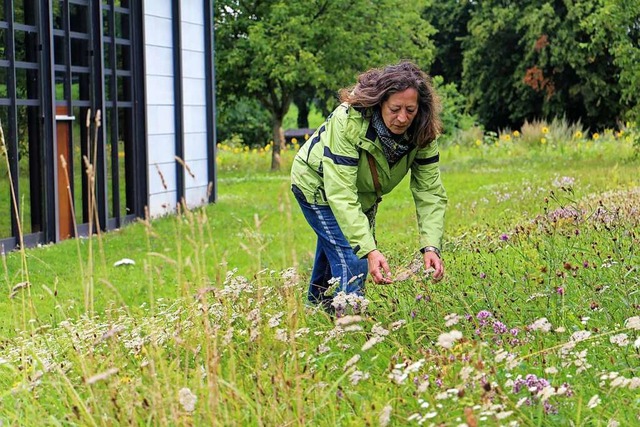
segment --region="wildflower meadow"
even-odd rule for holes
[[[381,202],[377,224],[378,244],[389,260],[396,280],[390,285],[367,284],[366,297],[336,296],[336,318],[304,302],[316,242],[289,191],[289,174],[269,172],[269,149],[218,146],[218,203],[196,210],[181,209],[178,215],[135,223],[115,232],[2,254],[4,290],[0,303],[0,425],[59,425],[418,426],[628,426],[640,424],[640,183],[637,130],[630,124],[619,130],[596,134],[555,123],[531,123],[519,130],[488,134],[470,132],[441,141],[441,171],[449,197],[443,255],[447,273],[441,282],[433,282],[417,261],[417,228],[407,180]],[[296,146],[283,152],[283,163],[290,164]]]

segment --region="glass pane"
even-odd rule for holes
[[[72,131],[73,135],[72,145],[73,159],[72,165],[73,169],[73,200],[76,220],[79,224],[88,222],[86,201],[88,192],[87,188],[86,171],[86,165],[84,161],[84,156],[88,156],[88,148],[86,124],[86,117],[88,109],[83,107],[74,107],[73,112],[76,119],[73,123]]]
[[[38,42],[37,33],[17,30],[14,31],[15,41],[15,57],[16,61],[29,62],[37,62],[38,58]]]
[[[7,40],[6,35],[7,30],[5,29],[0,29],[0,59],[6,60],[7,58],[6,52]],[[2,7],[0,7],[1,11]]]
[[[0,98],[8,98],[7,81],[7,77],[8,69],[6,68],[0,67]],[[1,123],[5,123],[4,121]]]
[[[133,213],[132,207],[133,203],[133,195],[132,188],[127,188],[128,179],[131,175],[132,171],[131,164],[130,152],[133,142],[131,141],[132,129],[132,110],[129,108],[121,108],[118,115],[119,123],[118,154],[119,159],[120,203],[120,215],[125,216]]]
[[[122,13],[116,13],[115,15],[116,37],[126,39],[130,39],[129,22],[130,15]]]
[[[57,100],[66,100],[66,92],[68,88],[69,82],[67,78],[67,74],[64,72],[57,71],[55,74],[56,99]]]
[[[105,93],[104,91],[106,101],[113,101],[114,99],[112,92],[114,76],[112,75],[106,75],[104,76],[105,86]]]
[[[109,17],[110,15],[110,11],[105,9],[104,11],[103,9],[103,34],[107,37],[111,37],[112,35],[112,30]]]
[[[14,0],[13,11],[14,9],[14,20],[16,23],[20,23],[28,25],[36,25],[36,11],[37,3],[32,0]]]
[[[52,7],[53,19],[53,28],[56,29],[63,29],[63,11],[62,4],[59,0],[54,0],[53,3]]]
[[[86,101],[90,100],[90,77],[88,73],[74,73],[72,76],[72,100],[82,100]]]
[[[103,58],[104,62],[104,66],[107,70],[108,69],[112,67],[111,62],[111,52],[112,44],[109,40],[105,40],[104,43],[104,54]]]
[[[118,101],[132,101],[131,90],[131,77],[124,77],[120,76],[122,77],[117,77],[118,91]]]
[[[17,110],[18,114],[18,144],[19,166],[19,189],[18,202],[20,207],[22,228],[24,234],[40,231],[42,227],[41,221],[42,209],[42,167],[39,154],[41,137],[38,107],[19,106]]]
[[[54,36],[54,63],[60,65],[65,65],[66,63],[65,57],[66,53],[66,45],[64,36]]]
[[[116,46],[117,64],[117,68],[120,70],[131,70],[131,50],[130,46],[126,45],[119,44]]]
[[[0,238],[6,238],[11,237],[12,233],[11,224],[11,213],[12,209],[11,200],[11,189],[7,164],[6,151],[2,148],[0,155]],[[8,107],[4,106],[0,106],[0,118],[5,136],[8,134],[9,129],[6,125],[8,122]]]
[[[117,142],[115,145],[113,140],[114,134],[113,130],[114,120],[114,108],[108,108],[103,121],[103,125],[105,128],[106,137],[105,144],[105,151],[107,163],[107,199],[109,203],[109,213],[110,217],[115,217],[117,214],[115,209],[114,188],[118,183],[114,179],[113,167],[118,165],[117,150]]]
[[[70,42],[71,44],[71,62],[73,66],[89,66],[89,44],[88,40],[76,38],[71,38]]]
[[[38,80],[38,70],[16,68],[15,72],[16,74],[16,91],[18,99],[38,99],[38,93],[39,89]]]
[[[70,25],[70,30],[74,32],[87,33],[88,29],[89,16],[88,11],[88,7],[84,5],[73,4],[69,3]]]

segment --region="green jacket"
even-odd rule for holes
[[[362,258],[377,247],[365,213],[376,203],[377,196],[366,152],[370,153],[375,158],[382,194],[387,194],[401,182],[410,169],[411,175],[410,187],[415,201],[420,237],[420,247],[433,246],[440,248],[444,225],[444,219],[447,197],[440,178],[438,145],[435,141],[419,151],[414,148],[391,168],[383,153],[380,141],[369,119],[360,111],[343,102],[327,119],[304,144],[294,158],[291,174],[291,182],[302,191],[309,203],[330,206],[342,231],[358,257]]]

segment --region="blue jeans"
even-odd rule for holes
[[[364,285],[368,271],[368,265],[367,260],[358,258],[339,227],[335,217],[329,206],[319,205],[308,203],[300,189],[293,185],[292,190],[307,221],[317,236],[317,243],[314,264],[308,292],[308,300],[313,303],[327,305],[333,300],[333,295],[325,295],[330,279],[335,278],[340,282],[336,292],[354,293],[360,296],[364,296]]]

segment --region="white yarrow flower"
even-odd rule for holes
[[[446,333],[441,334],[438,338],[437,344],[442,347],[448,349],[452,348],[456,341],[462,338],[462,333],[456,330],[451,331]]]
[[[625,322],[625,326],[632,329],[636,330],[640,330],[640,316],[633,316],[635,317],[628,318]]]
[[[391,416],[392,409],[392,405],[386,405],[382,410],[379,419],[379,423],[381,427],[385,427],[389,425]]]
[[[185,387],[185,388],[180,389],[178,394],[180,403],[185,411],[190,413],[195,410],[195,406],[197,402],[197,396],[192,393],[190,389]]]
[[[627,334],[622,333],[620,334],[614,335],[610,337],[610,342],[617,345],[621,347],[628,346],[629,342]]]
[[[550,331],[552,327],[551,323],[547,320],[548,319],[544,317],[539,319],[535,320],[530,326],[529,324],[529,329],[535,331],[548,332]]]
[[[450,327],[460,322],[460,317],[459,315],[455,313],[451,313],[444,317],[446,327]]]
[[[590,399],[587,406],[591,409],[592,409],[598,406],[601,402],[601,400],[597,394]]]

